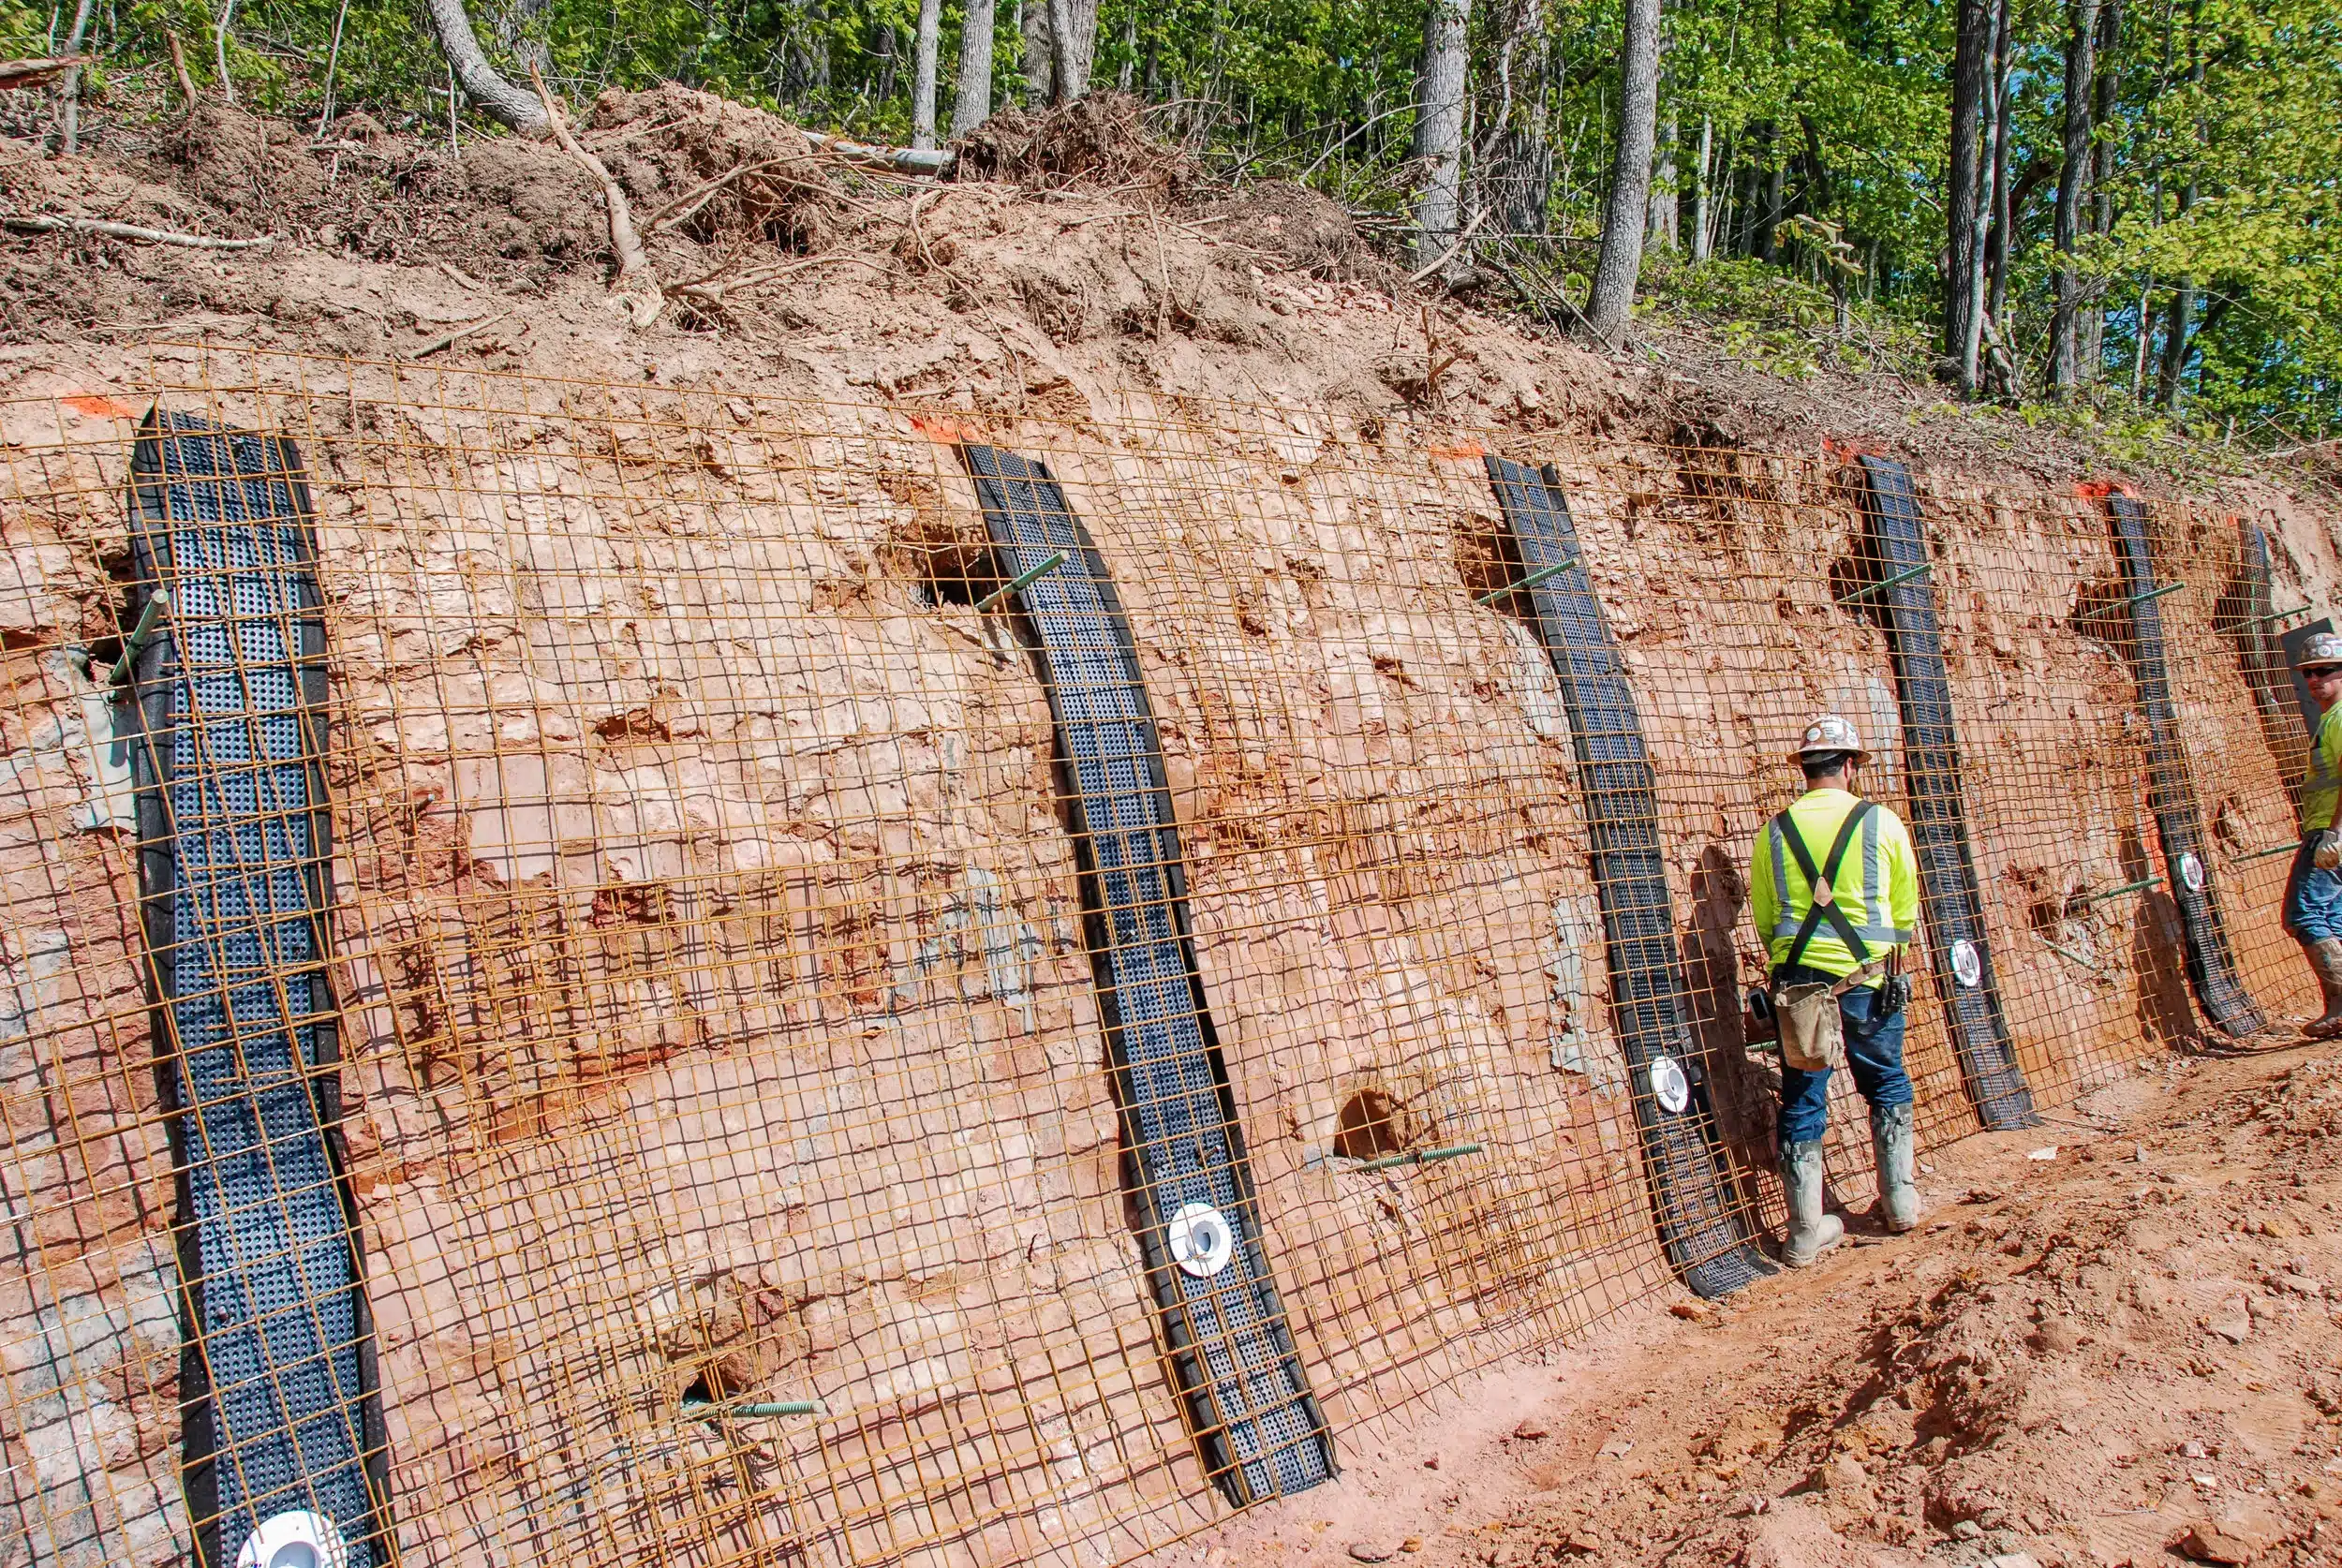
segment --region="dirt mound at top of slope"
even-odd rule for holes
[[[592,106],[589,141],[637,207],[637,224],[647,230],[668,223],[702,244],[753,236],[801,252],[818,251],[837,236],[842,209],[828,165],[796,126],[763,111],[714,95],[669,83],[645,92],[607,88]]]
[[[1106,187],[1119,196],[1165,202],[1190,199],[1206,185],[1201,168],[1182,150],[1157,138],[1147,129],[1140,102],[1125,93],[1097,93],[1053,111],[1010,109],[996,114],[956,144],[960,176],[1010,182],[1046,188],[1075,186]]]
[[[1246,188],[1209,209],[1220,237],[1257,251],[1287,269],[1330,281],[1361,283],[1379,288],[1396,288],[1402,281],[1402,271],[1370,244],[1350,212],[1322,193],[1293,183],[1270,180]]]

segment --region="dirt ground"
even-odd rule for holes
[[[1584,1562],[1794,1568],[1898,1568],[1907,1564],[2109,1568],[2190,1561],[2283,1565],[2342,1562],[2342,1049],[2304,1044],[2245,1058],[2181,1060],[2107,1088],[2033,1132],[1979,1136],[1922,1156],[1923,1224],[1905,1238],[1850,1220],[1850,1242],[1807,1272],[1785,1274],[1712,1307],[1688,1298],[1637,1309],[1583,1347],[1491,1373],[1410,1428],[1389,1420],[1347,1437],[1343,1480],[1159,1556],[1158,1561],[1278,1565],[1386,1561],[1442,1568]]]

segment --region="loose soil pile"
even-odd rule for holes
[[[1051,114],[1007,111],[962,144],[955,179],[906,180],[813,149],[796,127],[763,112],[672,84],[647,93],[606,92],[581,119],[581,136],[625,187],[662,284],[708,283],[644,333],[627,329],[605,291],[613,262],[598,187],[557,146],[506,137],[393,135],[362,114],[343,115],[325,134],[206,99],[192,109],[95,104],[88,150],[73,160],[38,155],[34,95],[16,93],[0,122],[22,132],[0,172],[0,203],[14,214],[63,214],[227,237],[274,236],[274,248],[222,257],[85,235],[12,236],[0,281],[0,343],[89,335],[231,338],[370,357],[415,355],[463,323],[507,318],[431,351],[444,362],[571,375],[743,384],[828,396],[852,390],[1000,411],[1068,385],[1100,407],[1126,390],[1253,396],[1535,431],[1579,421],[1664,433],[1688,421],[1742,443],[1806,445],[1818,434],[1939,464],[1962,461],[2062,481],[2108,466],[2088,440],[1943,403],[1939,390],[1889,375],[1822,371],[1793,384],[1751,371],[1704,337],[1653,329],[1643,350],[1620,357],[1566,345],[1553,329],[1420,291],[1341,207],[1312,191],[1271,183],[1231,191],[1181,152],[1150,139],[1134,100],[1104,94]]]

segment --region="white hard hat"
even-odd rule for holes
[[[2305,640],[2295,664],[2296,669],[2305,672],[2315,669],[2342,666],[2342,635],[2328,631],[2315,632]]]
[[[1858,763],[1867,762],[1871,754],[1862,747],[1858,731],[1850,720],[1836,714],[1825,714],[1816,717],[1804,728],[1801,745],[1791,753],[1792,759],[1801,761],[1811,756],[1842,753],[1850,754]]]

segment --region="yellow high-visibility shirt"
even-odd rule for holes
[[[1911,943],[1919,916],[1920,897],[1916,855],[1904,822],[1882,805],[1867,814],[1831,881],[1835,900],[1867,947],[1871,962]],[[1811,886],[1773,823],[1770,821],[1756,841],[1751,878],[1752,912],[1774,967],[1784,964],[1813,901]],[[1855,794],[1836,788],[1808,791],[1788,810],[1817,870],[1825,865],[1841,827],[1860,801]],[[1816,927],[1800,962],[1825,973],[1845,977],[1862,966],[1826,917]]]
[[[2342,803],[2342,702],[2325,710],[2315,733],[2302,793],[2302,825],[2305,834],[2325,831],[2335,826],[2337,803]]]

